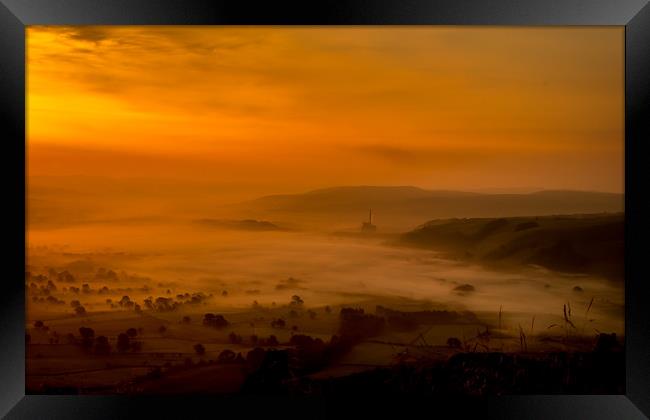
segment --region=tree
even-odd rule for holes
[[[197,355],[201,356],[205,354],[205,347],[201,344],[200,343],[193,346],[194,349],[197,354]]]
[[[223,363],[231,363],[235,361],[236,357],[236,354],[231,350],[227,349],[222,351],[219,355],[217,359],[218,362]]]
[[[167,330],[167,328],[163,325],[161,326],[160,326],[158,330],[160,334],[164,334]]]
[[[275,346],[279,345],[279,343],[276,336],[274,335],[270,335],[267,341],[267,345],[270,346]]]
[[[266,355],[266,351],[259,347],[257,347],[247,353],[246,358],[247,363],[253,370],[257,370],[262,364]]]
[[[462,347],[462,343],[461,342],[458,338],[454,337],[450,337],[447,341],[447,346],[451,347],[452,348],[460,348]]]
[[[234,332],[231,332],[228,337],[231,344],[241,344],[242,340],[242,337],[238,335]]]
[[[291,299],[290,305],[296,306],[300,306],[304,304],[304,303],[303,299],[299,296],[297,295],[293,295]]]
[[[191,318],[188,316],[184,316],[182,319],[182,323],[186,324],[190,324],[191,322]]]
[[[146,308],[151,310],[154,309],[153,305],[153,301],[152,297],[150,297],[144,300],[144,304]]]
[[[95,331],[91,328],[84,327],[80,327],[79,330],[82,340],[82,346],[86,347],[90,347],[92,346],[95,334]]]
[[[137,330],[134,328],[130,328],[128,329],[127,329],[126,333],[129,337],[130,338],[135,338],[137,335]]]
[[[178,308],[179,304],[180,303],[176,302],[171,298],[161,297],[157,297],[153,305],[154,309],[160,312],[167,312],[172,311]]]
[[[73,300],[70,302],[70,306],[73,308],[75,308],[81,306],[80,301],[78,300]]]
[[[43,328],[44,326],[44,325],[43,321],[38,320],[34,322],[34,328],[39,329]]]
[[[279,318],[275,320],[274,320],[271,322],[271,326],[274,328],[284,328],[286,325],[286,323],[283,319]]]
[[[123,352],[124,352],[128,351],[130,347],[130,342],[129,337],[126,333],[122,333],[118,335],[117,342],[117,347],[118,351]]]
[[[77,316],[84,316],[86,315],[86,311],[84,307],[82,306],[78,306],[76,307],[75,308],[75,312]]]
[[[210,313],[204,314],[203,325],[210,326],[216,328],[223,328],[227,327],[230,323],[221,315],[217,315]]]
[[[103,336],[99,336],[95,338],[95,353],[97,354],[106,355],[110,353],[110,345],[107,337]]]
[[[58,280],[63,282],[74,283],[75,281],[75,277],[70,273],[66,270],[58,274],[57,278]]]
[[[141,351],[142,347],[142,342],[140,341],[131,341],[130,343],[130,347],[131,351],[136,352],[137,352]]]

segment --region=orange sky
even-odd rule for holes
[[[463,190],[497,187],[533,187],[623,191],[624,28],[344,27],[93,27],[30,27],[27,32],[28,92],[28,176],[88,175],[117,177],[164,178],[229,185],[259,185],[260,192],[293,192],[338,185],[402,185]]]

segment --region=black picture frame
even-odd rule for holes
[[[5,274],[0,295],[0,337],[3,344],[0,359],[0,416],[14,419],[37,418],[127,418],[131,417],[194,418],[203,410],[211,417],[226,415],[224,410],[235,410],[240,414],[249,410],[286,416],[328,417],[357,412],[366,418],[373,409],[378,413],[390,414],[391,410],[404,416],[409,409],[429,410],[423,414],[434,418],[444,410],[456,417],[472,414],[490,418],[589,419],[640,419],[650,417],[650,308],[648,304],[650,273],[645,260],[645,244],[648,233],[648,196],[644,188],[645,158],[642,144],[650,139],[648,119],[650,104],[650,8],[646,0],[494,0],[481,2],[469,0],[281,1],[249,1],[167,0],[148,1],[124,0],[0,0],[0,108],[4,209]],[[423,400],[399,401],[378,396],[371,401],[329,401],[312,399],[268,398],[252,401],[242,398],[187,398],[55,396],[25,395],[25,294],[23,278],[25,264],[25,104],[25,26],[30,25],[64,25],[248,24],[303,25],[491,25],[543,26],[564,25],[620,25],[625,27],[625,143],[626,395],[536,396],[532,395],[493,397],[478,401]],[[344,408],[342,404],[355,402]]]

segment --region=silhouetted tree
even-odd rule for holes
[[[191,318],[188,316],[184,316],[182,319],[182,323],[187,324],[191,323]]]
[[[203,325],[210,326],[216,328],[224,328],[228,326],[229,322],[221,315],[217,315],[210,313],[204,314]]]
[[[81,304],[79,300],[73,300],[70,302],[70,306],[73,308],[75,308],[81,306]]]
[[[107,337],[103,336],[99,336],[95,338],[95,353],[97,354],[106,355],[110,353],[110,345]]]
[[[232,350],[226,349],[221,352],[216,360],[220,363],[231,363],[235,361],[236,357],[236,355]]]
[[[117,347],[118,351],[123,352],[125,352],[129,350],[130,346],[130,342],[129,337],[128,335],[124,333],[120,333],[118,336],[117,341]]]
[[[53,304],[59,304],[57,305],[65,304],[65,302],[56,298],[53,296],[48,296],[46,300],[46,302]]]
[[[80,335],[82,340],[82,346],[86,347],[90,347],[92,346],[95,335],[95,331],[91,328],[84,327],[80,327],[79,330]]]
[[[242,340],[242,337],[238,335],[234,332],[231,332],[228,337],[231,344],[241,344]]]
[[[452,348],[460,348],[462,347],[462,343],[458,338],[454,337],[450,337],[447,341],[447,346],[451,347]]]
[[[194,345],[194,347],[193,347],[197,355],[201,356],[205,354],[205,348],[201,343]]]
[[[157,297],[153,305],[153,308],[158,311],[163,312],[167,312],[172,311],[178,309],[179,303],[174,301],[172,298],[162,297]]]
[[[154,309],[153,305],[153,301],[151,297],[150,297],[144,300],[145,309],[146,308],[152,310]]]
[[[142,347],[142,342],[140,341],[131,340],[130,343],[130,347],[131,351],[136,352],[137,352],[141,351]]]
[[[271,326],[274,328],[283,328],[286,326],[286,322],[283,319],[279,318],[277,319],[276,319],[271,322]]]
[[[44,325],[43,321],[38,320],[34,322],[34,328],[39,329],[43,328],[44,326]]]
[[[86,314],[86,312],[85,307],[81,306],[78,306],[74,308],[77,316],[85,316]]]
[[[64,272],[58,273],[57,278],[58,281],[63,282],[74,283],[75,281],[75,277],[70,273],[66,270]]]
[[[137,335],[137,330],[134,328],[130,328],[128,329],[127,329],[126,333],[129,337],[130,338],[135,338]]]
[[[246,361],[249,366],[252,370],[257,370],[261,365],[264,360],[266,352],[265,350],[259,347],[257,347],[247,353],[246,357]]]
[[[342,308],[340,312],[340,322],[339,331],[342,336],[359,339],[366,337],[370,337],[375,336],[381,333],[385,326],[385,318],[373,315],[365,314],[363,308]]]

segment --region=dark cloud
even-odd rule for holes
[[[474,162],[486,158],[486,153],[476,149],[452,149],[442,148],[438,149],[418,148],[401,148],[396,146],[381,144],[376,144],[372,145],[365,145],[353,148],[356,153],[360,153],[372,158],[383,160],[396,165],[425,165],[448,166],[463,163]]]
[[[77,40],[93,42],[97,43],[104,40],[108,39],[111,33],[102,27],[94,26],[76,26],[70,28],[70,31],[66,34],[69,38]]]

